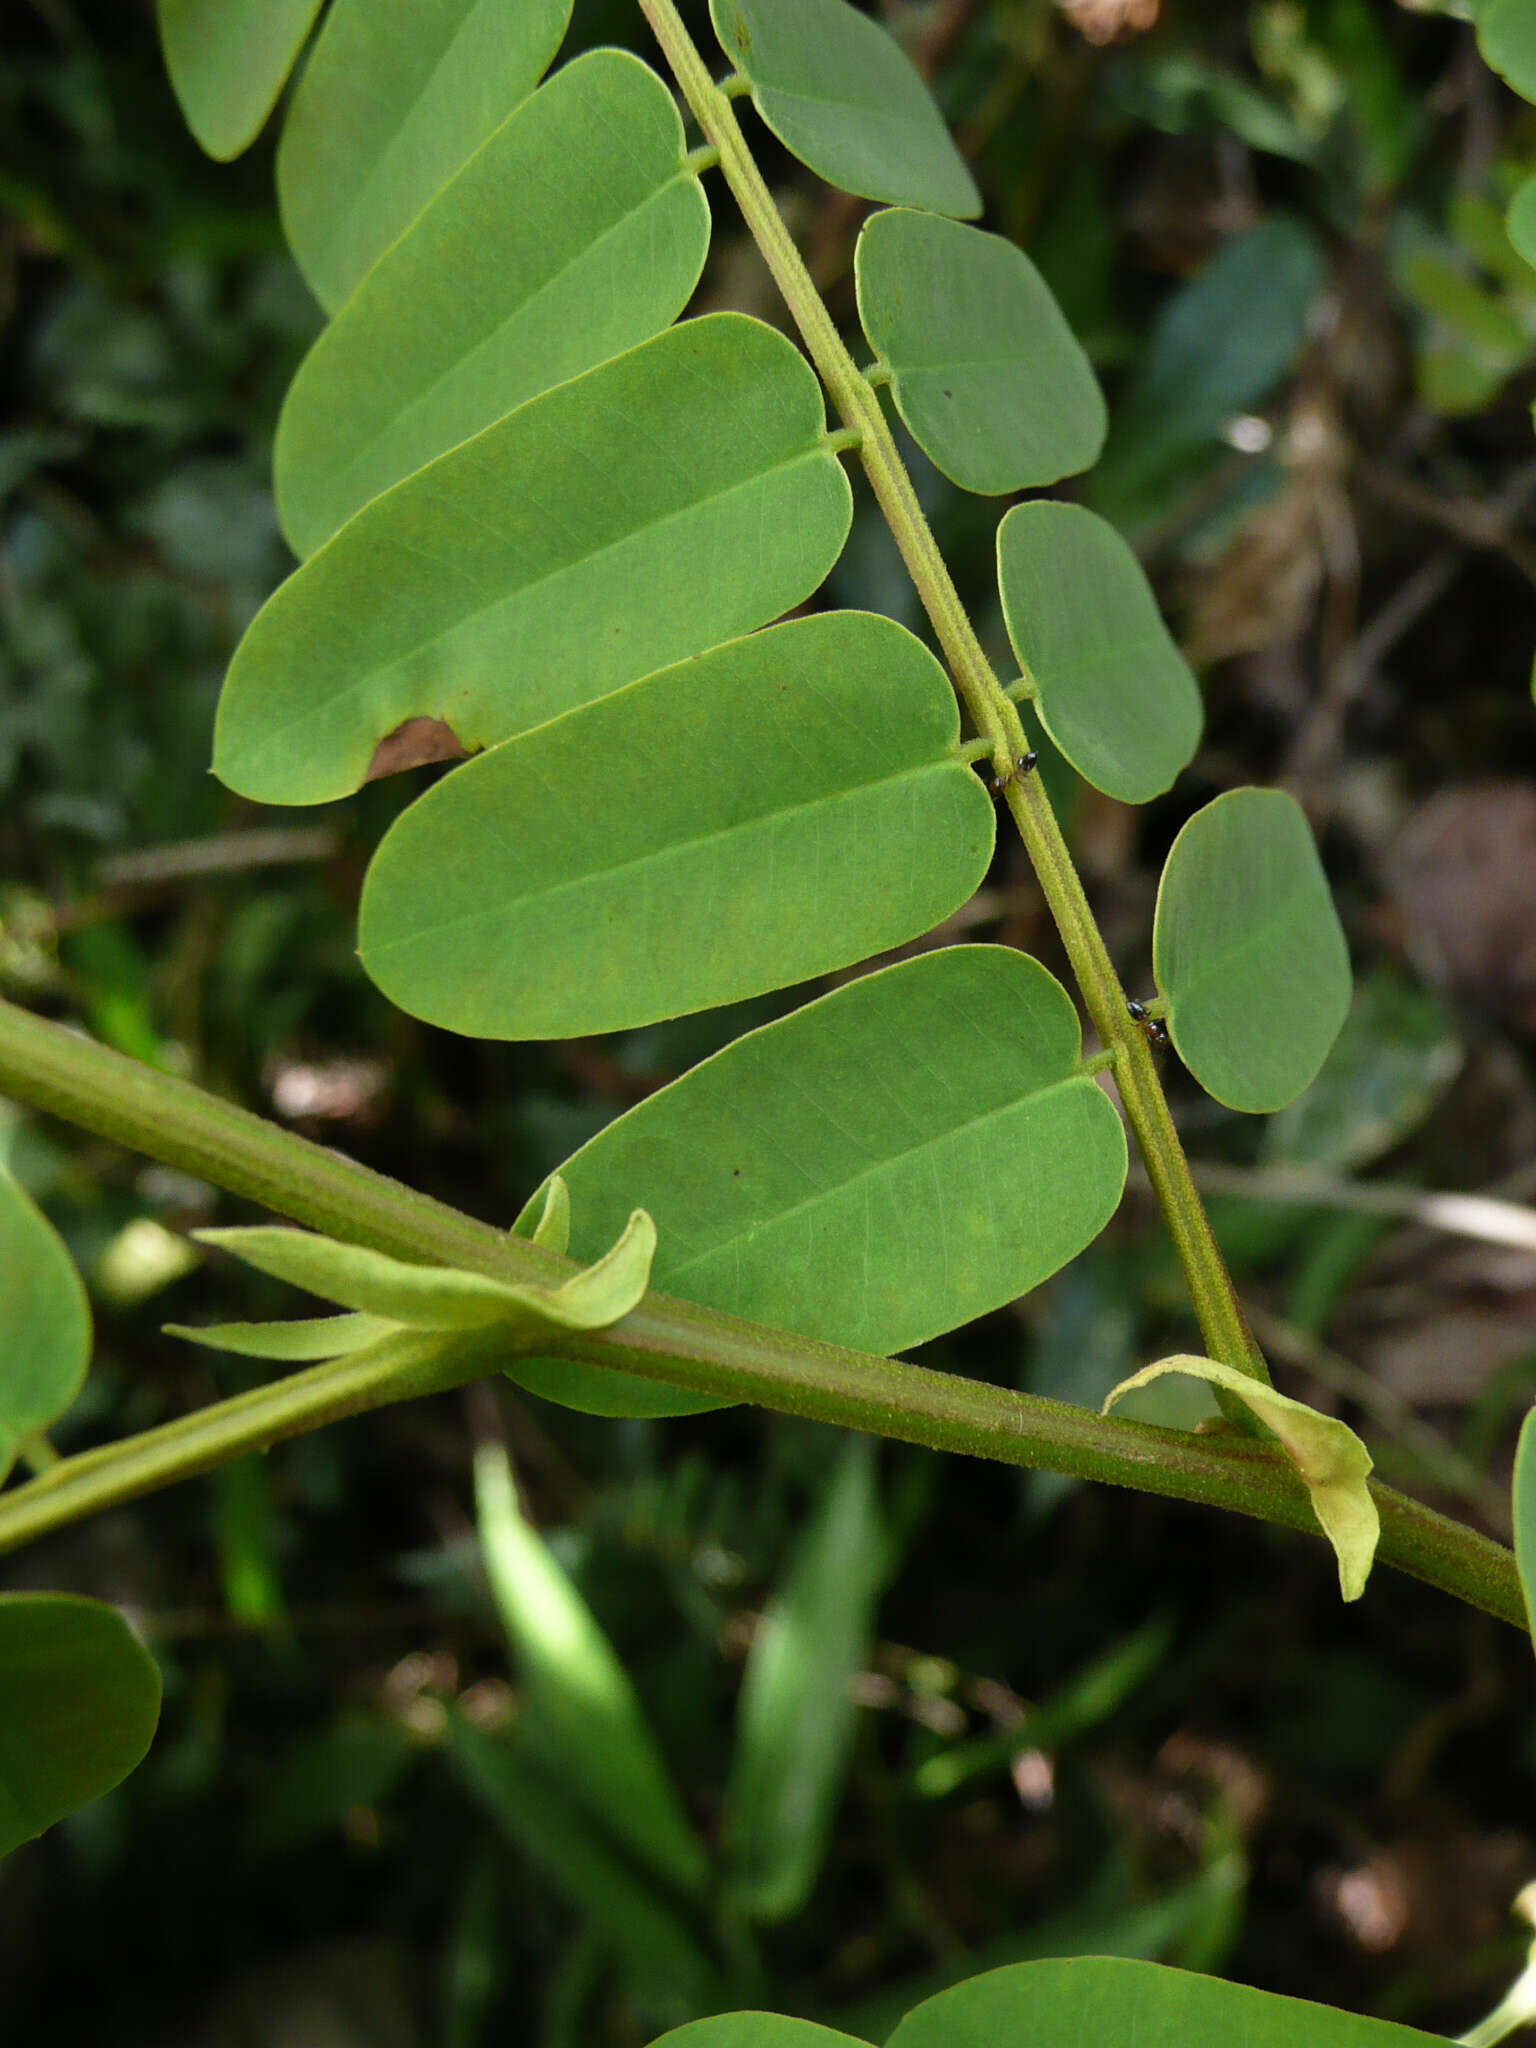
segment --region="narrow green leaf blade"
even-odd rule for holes
[[[0,1480],[13,1464],[19,1440],[46,1427],[71,1406],[85,1378],[91,1353],[92,1327],[88,1299],[78,1272],[57,1234],[13,1178],[0,1167]]]
[[[1105,1414],[1125,1395],[1171,1373],[1193,1377],[1235,1396],[1278,1439],[1307,1485],[1313,1510],[1337,1557],[1342,1599],[1351,1603],[1365,1591],[1379,1536],[1379,1516],[1367,1484],[1373,1462],[1363,1443],[1340,1419],[1322,1414],[1234,1368],[1200,1356],[1180,1355],[1156,1362],[1132,1374],[1111,1391],[1102,1406]]]
[[[247,1357],[287,1362],[326,1360],[349,1355],[399,1330],[401,1324],[386,1318],[359,1313],[289,1322],[227,1324],[207,1326],[163,1325],[164,1333],[213,1349]]]
[[[859,196],[970,218],[983,211],[980,195],[920,74],[887,32],[844,0],[711,0],[711,17],[723,51],[752,85],[754,102],[764,122],[792,154],[825,180]]]
[[[724,645],[494,749],[438,783],[395,823],[372,862],[359,911],[359,949],[369,976],[405,1011],[467,1035],[498,1038],[566,1037],[624,1028],[737,1000],[848,964],[927,931],[974,893],[991,857],[996,826],[984,788],[955,752],[959,729],[953,692],[934,658],[903,627],[867,613],[823,613]]]
[[[529,1702],[524,1728],[570,1794],[662,1879],[689,1891],[702,1887],[708,1872],[704,1851],[687,1820],[623,1664],[573,1583],[519,1509],[506,1450],[491,1442],[476,1451],[475,1482],[482,1552],[499,1614],[513,1648]]]
[[[1004,239],[932,214],[894,208],[871,216],[859,236],[855,258],[859,317],[871,345],[891,372],[894,403],[913,437],[937,468],[964,489],[986,495],[1042,487],[1092,466],[1103,448],[1108,414],[1094,371],[1044,280],[1021,249]]]
[[[1103,2042],[1107,2048],[1176,2048],[1191,2044],[1241,2043],[1244,2048],[1425,2048],[1441,2039],[1391,2023],[1148,1962],[1099,1957],[1026,1963],[979,1975],[935,1996],[911,2011],[893,2033],[887,2048],[1001,2048],[1001,2044],[1028,2043],[1028,2048],[1080,2048],[1084,2041]]]
[[[732,1888],[749,1917],[767,1921],[785,1920],[807,1903],[824,1858],[855,1730],[857,1710],[850,1687],[868,1658],[887,1550],[879,1500],[873,1439],[852,1437],[813,1518],[798,1543],[786,1579],[759,1623],[743,1678],[726,1804],[725,1839]]]
[[[739,1040],[609,1126],[560,1169],[572,1192],[573,1255],[584,1258],[634,1198],[657,1216],[659,1239],[654,1288],[807,1336],[879,1354],[901,1351],[998,1307],[1040,1283],[1096,1236],[1118,1204],[1127,1165],[1121,1120],[1094,1081],[1080,1073],[1079,1019],[1064,989],[1034,960],[998,946],[937,950],[863,978]],[[513,1376],[537,1393],[600,1413],[688,1412],[707,1405],[568,1361],[520,1360]],[[537,1196],[518,1225],[531,1228]]]
[[[517,1726],[508,1738],[492,1738],[455,1716],[450,1751],[454,1765],[501,1831],[603,1935],[605,1946],[618,1953],[628,1973],[665,2007],[695,2011],[711,2002],[715,1974],[684,1914],[672,1906],[653,1879],[633,1867],[613,1840],[592,1824],[584,1810],[535,1758]]]
[[[230,160],[244,151],[260,131],[278,98],[319,9],[320,0],[157,0],[159,31],[167,71],[188,126],[204,151],[217,160]]]
[[[1022,669],[1037,685],[1036,709],[1051,739],[1087,782],[1124,802],[1142,803],[1170,787],[1198,746],[1204,718],[1199,688],[1166,627],[1144,573],[1128,545],[1106,520],[1078,505],[1039,500],[1010,510],[997,535],[999,585],[1009,635]]]
[[[1168,1027],[1181,1058],[1209,1093],[1231,1108],[1257,1113],[1278,1110],[1300,1093],[1317,1074],[1347,1015],[1352,992],[1348,948],[1307,820],[1296,802],[1283,792],[1245,788],[1225,793],[1190,819],[1173,843],[1160,884],[1154,929],[1154,966],[1157,984],[1168,1000]]]
[[[115,1609],[91,1600],[60,1594],[0,1594],[0,1857],[114,1787],[135,1768],[149,1749],[158,1718],[161,1688],[158,1667]]]
[[[300,268],[326,311],[334,312],[369,269],[538,82],[561,44],[572,10],[567,0],[364,0],[333,0],[324,27],[295,94],[278,153],[278,193],[284,228]]]
[[[576,59],[516,109],[375,266],[305,359],[284,402],[275,445],[275,488],[284,529],[297,554],[308,555],[368,500],[540,393],[646,341],[674,321],[695,288],[709,242],[709,210],[697,178],[683,169],[684,134],[674,99],[654,73],[628,53],[603,49]]]
[[[412,717],[442,719],[465,748],[486,747],[772,619],[811,594],[838,557],[851,517],[851,489],[826,441],[823,393],[809,364],[781,334],[740,314],[694,319],[531,401],[371,502],[271,598],[236,651],[218,711],[214,769],[229,786],[260,801],[310,805],[349,793],[363,782],[378,743]]]
[[[1536,1638],[1536,1409],[1532,1409],[1522,1424],[1513,1473],[1513,1516],[1515,1552],[1530,1632]]]
[[[1483,0],[1477,15],[1478,41],[1484,60],[1526,99],[1536,103],[1536,17],[1529,0]]]

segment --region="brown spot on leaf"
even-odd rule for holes
[[[464,759],[470,754],[446,722],[431,717],[417,716],[406,720],[378,743],[364,779],[370,781],[426,764]]]

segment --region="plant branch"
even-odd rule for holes
[[[1127,1011],[1126,998],[1046,793],[1036,775],[1008,777],[1027,745],[1018,710],[994,673],[940,552],[875,391],[845,346],[751,154],[727,94],[718,88],[671,0],[638,0],[703,135],[720,153],[720,167],[841,419],[860,433],[859,458],[933,627],[959,693],[978,733],[992,743],[993,764],[1063,940],[1088,1012],[1105,1046],[1114,1049],[1116,1082],[1183,1269],[1204,1342],[1213,1358],[1267,1382],[1267,1368],[1248,1328],[1188,1168],[1149,1048]]]
[[[1202,1436],[1131,1423],[906,1363],[820,1344],[664,1296],[651,1295],[610,1331],[561,1337],[561,1354],[695,1391],[922,1445],[1216,1506],[1317,1535],[1305,1486],[1277,1448],[1237,1436]],[[0,1091],[214,1183],[301,1223],[418,1262],[454,1264],[514,1281],[557,1284],[576,1270],[572,1262],[466,1216],[175,1078],[144,1067],[78,1034],[0,1002]],[[0,1494],[0,1550],[10,1549],[90,1513],[348,1414],[452,1386],[496,1368],[495,1336],[479,1333],[426,1357],[414,1337],[385,1357],[343,1359],[314,1367],[122,1442],[62,1460],[44,1475]],[[1513,1559],[1502,1547],[1384,1487],[1376,1488],[1382,1523],[1379,1559],[1522,1628],[1524,1610]]]

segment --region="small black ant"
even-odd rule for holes
[[[1151,1015],[1146,1005],[1137,1000],[1132,999],[1127,1001],[1127,1009],[1130,1016],[1142,1029],[1150,1046],[1159,1050],[1167,1047],[1169,1038],[1166,1026],[1160,1018]]]
[[[1001,796],[1005,788],[1022,775],[1026,775],[1035,769],[1038,759],[1036,752],[1030,751],[1019,757],[1013,769],[1003,777],[988,777],[987,787],[994,798]]]

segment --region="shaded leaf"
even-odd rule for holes
[[[1206,1090],[1230,1108],[1252,1112],[1279,1110],[1316,1076],[1347,1015],[1352,992],[1348,948],[1309,826],[1298,804],[1284,792],[1246,788],[1225,793],[1186,822],[1169,853],[1159,888],[1153,946],[1156,982],[1168,1001],[1168,1026],[1179,1055]]]
[[[1510,206],[1507,223],[1509,238],[1519,255],[1530,265],[1536,266],[1536,176],[1528,179],[1516,190]]]
[[[1236,1397],[1276,1436],[1307,1485],[1313,1510],[1338,1559],[1341,1596],[1346,1602],[1358,1599],[1365,1589],[1379,1534],[1379,1515],[1366,1483],[1373,1463],[1361,1440],[1341,1420],[1323,1415],[1231,1367],[1206,1358],[1180,1355],[1150,1365],[1126,1378],[1106,1399],[1101,1412],[1106,1413],[1127,1394],[1171,1372],[1197,1378]]]
[[[506,1451],[490,1442],[476,1450],[475,1481],[482,1553],[497,1608],[511,1643],[529,1702],[518,1730],[563,1782],[568,1793],[664,1880],[691,1891],[701,1887],[708,1871],[704,1851],[683,1812],[627,1672],[575,1586],[519,1510]]]
[[[384,1317],[407,1328],[446,1332],[508,1325],[518,1331],[546,1326],[583,1329],[604,1328],[633,1310],[645,1292],[656,1240],[651,1219],[636,1209],[608,1251],[556,1289],[516,1285],[471,1272],[402,1262],[377,1251],[284,1226],[202,1230],[197,1239],[228,1251],[261,1272],[340,1303],[368,1317]]]
[[[284,529],[297,554],[308,555],[366,501],[535,396],[648,339],[677,317],[697,282],[709,239],[709,211],[697,178],[683,170],[684,132],[673,98],[654,73],[629,54],[604,49],[577,59],[510,114],[368,275],[303,362],[283,405],[274,452],[276,494]]]
[[[887,2048],[1000,2048],[1001,2043],[1028,2042],[1030,2048],[1081,2048],[1084,2041],[1101,2041],[1106,2047],[1173,2048],[1173,2044],[1241,2043],[1243,2048],[1423,2048],[1436,2038],[1394,2024],[1143,1961],[1093,1958],[1026,1963],[974,1977],[915,2008],[894,2032]]]
[[[558,49],[571,15],[569,0],[361,0],[334,0],[295,94],[277,156],[278,195],[285,232],[300,268],[323,306],[333,313],[377,260],[540,79]]]
[[[1527,1614],[1528,1629],[1536,1637],[1536,1410],[1531,1410],[1522,1424],[1514,1467],[1512,1512],[1516,1560]]]
[[[13,1464],[21,1440],[44,1429],[71,1406],[84,1382],[91,1354],[92,1322],[84,1285],[60,1238],[13,1178],[0,1167],[0,1480]]]
[[[827,181],[859,196],[966,217],[981,213],[981,197],[920,74],[886,31],[843,0],[711,0],[711,17],[723,51],[752,86],[753,101],[765,123],[792,154]]]
[[[236,651],[218,709],[213,766],[228,786],[264,802],[309,804],[347,794],[362,783],[377,743],[410,716],[439,717],[466,747],[488,746],[770,620],[812,592],[839,555],[852,512],[850,486],[826,442],[822,390],[805,358],[777,332],[742,315],[718,314],[691,321],[530,402],[374,500],[270,598]]]
[[[852,1744],[858,1710],[850,1687],[867,1660],[887,1553],[887,1540],[878,1497],[875,1441],[865,1436],[850,1439],[809,1525],[797,1543],[787,1574],[758,1625],[744,1672],[726,1800],[725,1839],[732,1888],[749,1917],[770,1921],[788,1919],[807,1902],[824,1860]]]
[[[1536,15],[1528,0],[1481,0],[1476,17],[1479,47],[1484,60],[1527,100],[1536,101]]]
[[[427,792],[393,827],[375,855],[360,902],[359,949],[368,974],[401,1009],[467,1035],[500,1038],[566,1037],[630,1027],[747,997],[839,967],[919,935],[967,900],[984,876],[994,845],[995,821],[982,784],[958,757],[959,716],[948,680],[930,653],[900,626],[869,614],[833,612],[791,622],[670,668],[488,752]]]
[[[859,236],[855,256],[859,312],[865,335],[891,373],[892,395],[906,427],[936,467],[967,491],[994,494],[1048,485],[1093,465],[1102,449],[1107,422],[1105,403],[1092,367],[1044,280],[1024,252],[1009,241],[931,214],[895,208],[870,217]]]
[[[91,1600],[60,1594],[0,1594],[0,1857],[113,1788],[137,1766],[150,1746],[158,1719],[161,1687],[158,1667],[115,1609]]]
[[[159,30],[167,71],[188,126],[204,151],[215,159],[230,160],[245,150],[260,131],[278,98],[319,9],[320,0],[157,0]]]
[[[1034,960],[998,946],[938,950],[865,977],[737,1041],[609,1126],[562,1167],[573,1199],[572,1253],[583,1258],[631,1197],[644,1200],[659,1220],[655,1288],[809,1337],[881,1354],[902,1350],[973,1319],[1035,1287],[1095,1237],[1118,1204],[1127,1165],[1123,1128],[1105,1094],[1080,1071],[1079,1018],[1065,990]],[[519,1360],[513,1376],[537,1393],[600,1413],[686,1412],[714,1403],[568,1361]]]
[[[400,1330],[400,1323],[380,1316],[355,1314],[334,1317],[312,1318],[299,1321],[198,1326],[165,1325],[164,1333],[217,1350],[247,1357],[294,1362],[332,1359],[350,1354]]]
[[[1204,722],[1199,688],[1166,627],[1144,573],[1128,545],[1106,520],[1078,505],[1039,500],[1010,510],[997,535],[999,585],[1009,636],[1024,673],[1036,685],[1035,708],[1051,739],[1087,782],[1125,802],[1142,803],[1167,789],[1194,755]]]

